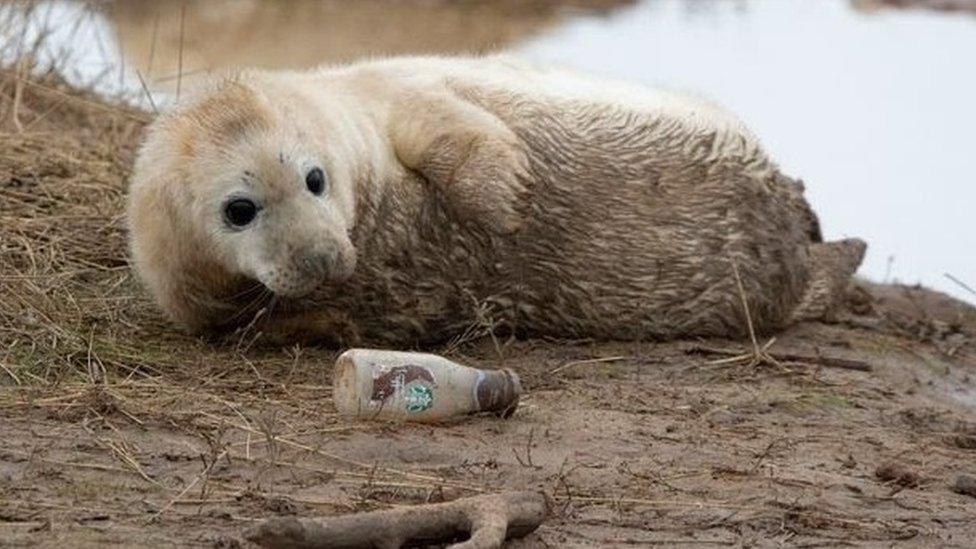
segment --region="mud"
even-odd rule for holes
[[[329,400],[330,350],[306,349],[284,365],[276,349],[213,353],[209,369],[188,363],[182,370],[100,384],[67,383],[52,387],[3,387],[0,527],[7,544],[238,546],[244,528],[271,515],[317,516],[433,501],[504,489],[538,489],[548,494],[555,513],[539,532],[518,545],[525,547],[691,543],[708,545],[894,542],[966,546],[976,542],[976,502],[956,477],[976,474],[976,453],[957,441],[974,433],[973,408],[952,393],[971,389],[976,365],[969,344],[950,358],[934,345],[881,330],[841,325],[803,325],[782,334],[769,352],[838,355],[871,363],[870,372],[803,364],[748,366],[686,352],[700,342],[626,343],[510,341],[499,356],[490,341],[469,345],[452,356],[480,367],[508,366],[521,373],[528,393],[519,411],[508,421],[486,416],[439,427],[350,422],[338,418]],[[933,322],[949,321],[928,307],[931,296],[923,291],[902,289]],[[708,341],[711,347],[743,347],[739,342]],[[972,320],[960,333],[973,334]]]

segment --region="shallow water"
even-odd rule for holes
[[[922,283],[975,303],[976,296],[945,277],[946,273],[976,286],[976,150],[976,63],[976,17],[914,11],[857,12],[843,1],[770,0],[762,2],[648,2],[616,13],[606,20],[578,20],[518,48],[532,58],[564,62],[583,69],[704,92],[733,110],[753,128],[787,172],[803,178],[828,238],[859,236],[870,242],[869,254],[860,272],[871,279]]]
[[[57,23],[47,46],[54,57],[68,59],[78,81],[98,79],[101,89],[139,94],[142,75],[158,101],[175,94],[176,71],[181,63],[188,87],[194,75],[229,66],[302,67],[374,53],[484,51],[498,46],[533,59],[555,62],[620,78],[686,89],[711,97],[734,111],[754,129],[787,172],[804,179],[828,239],[859,235],[871,244],[861,274],[871,279],[919,282],[975,303],[976,296],[945,276],[946,272],[976,287],[976,233],[970,220],[976,210],[976,155],[973,150],[976,121],[976,74],[971,56],[976,50],[976,16],[919,11],[860,11],[844,0],[688,1],[596,2],[623,5],[607,12],[578,8],[570,11],[506,2],[494,9],[432,3],[404,4],[304,2],[281,4],[259,0],[193,3],[181,17],[179,3],[122,2],[105,13],[72,1],[41,2],[29,34],[36,33],[45,21]],[[184,47],[180,60],[181,25]]]

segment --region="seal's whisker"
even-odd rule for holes
[[[274,294],[273,294],[261,285],[262,291],[251,299],[247,304],[239,308],[235,314],[228,319],[230,323],[241,318],[245,315],[249,314],[255,311],[259,312],[267,307],[266,301],[269,297],[274,298]]]
[[[262,291],[267,292],[267,288],[262,284],[256,283],[249,286],[245,289],[237,293],[227,297],[228,300],[234,300],[246,297],[258,292]]]

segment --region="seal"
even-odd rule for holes
[[[247,72],[220,80],[183,105],[158,117],[149,129],[133,170],[127,214],[134,267],[164,311],[178,323],[198,332],[253,326],[288,341],[431,343],[476,330],[563,337],[659,339],[695,336],[741,336],[746,330],[741,297],[745,296],[753,325],[760,332],[774,331],[796,321],[829,315],[864,255],[865,243],[855,239],[824,243],[800,182],[783,175],[741,121],[705,99],[596,78],[501,57],[471,58],[404,57],[375,60],[305,72]]]

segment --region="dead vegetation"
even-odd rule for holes
[[[489,308],[480,307],[471,328],[440,351],[479,367],[510,367],[520,371],[529,397],[511,420],[487,418],[439,427],[352,423],[337,417],[331,404],[330,371],[334,350],[219,341],[209,342],[183,334],[165,322],[129,272],[122,215],[126,176],[148,113],[104,100],[24,61],[0,70],[0,437],[0,538],[22,544],[240,546],[246,530],[271,516],[321,517],[512,490],[539,490],[547,495],[553,516],[521,546],[568,546],[669,544],[724,545],[768,543],[817,544],[910,541],[921,544],[976,544],[971,478],[975,473],[973,404],[976,399],[976,312],[968,306],[920,289],[865,285],[853,294],[839,325],[802,325],[766,342],[701,341],[662,344],[498,340]]]

